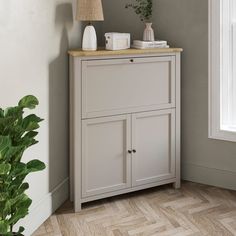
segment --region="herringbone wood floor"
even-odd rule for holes
[[[164,186],[151,189],[108,199],[85,204],[82,211],[74,215],[71,203],[67,202],[58,212],[49,219],[35,232],[33,236],[108,236],[155,236],[159,235],[164,236],[184,236],[188,235],[195,236],[221,236],[236,235],[236,192],[208,186],[196,184],[188,182],[184,182],[180,190],[173,189],[171,185]]]

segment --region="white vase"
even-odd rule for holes
[[[154,29],[153,31],[152,27],[152,23],[145,23],[145,27],[146,25],[143,35],[143,41],[155,41]]]

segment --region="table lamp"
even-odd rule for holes
[[[97,39],[96,32],[94,27],[91,23],[91,21],[102,21],[104,20],[102,4],[101,0],[78,0],[77,5],[77,12],[76,19],[82,21],[88,21],[88,24],[85,29],[83,35],[82,46],[82,50],[87,51],[96,51],[97,49]]]

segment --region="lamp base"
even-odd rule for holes
[[[82,49],[84,51],[96,51],[97,49],[97,39],[96,32],[94,26],[90,25],[87,25],[85,29],[83,34]]]

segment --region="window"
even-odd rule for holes
[[[209,137],[219,139],[232,141],[236,141],[236,0],[209,0]]]

